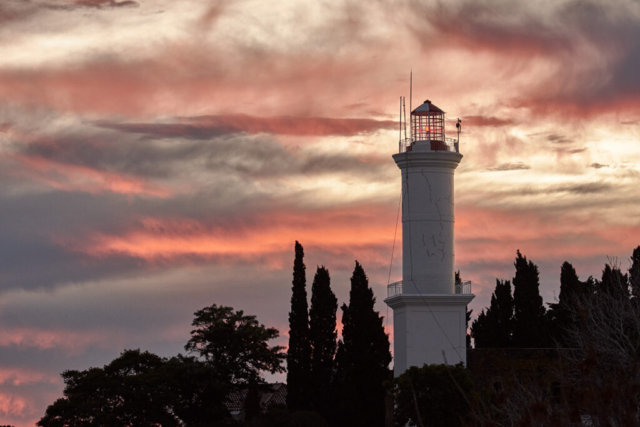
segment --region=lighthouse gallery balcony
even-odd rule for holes
[[[393,283],[392,283],[387,286],[387,298],[389,298],[400,295],[403,295],[403,281],[398,281]],[[472,295],[472,281],[465,281],[454,285],[455,289],[455,294],[462,295]]]

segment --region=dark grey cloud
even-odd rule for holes
[[[559,154],[578,154],[586,151],[588,149],[584,147],[578,147],[576,148],[558,148],[554,149],[555,152]]]
[[[602,193],[613,191],[614,188],[611,184],[603,182],[593,182],[589,183],[570,185],[565,185],[554,187],[550,190],[555,193],[562,192],[566,192],[579,195],[587,194]]]
[[[45,184],[44,189],[37,178],[26,178],[0,174],[0,224],[4,225],[0,230],[0,293],[15,289],[50,289],[69,284],[109,278],[114,279],[142,274],[149,265],[148,261],[124,254],[96,257],[74,252],[64,245],[60,238],[81,238],[96,233],[118,235],[140,228],[139,219],[146,217],[191,219],[205,227],[224,227],[238,230],[255,226],[255,212],[266,214],[273,211],[299,211],[304,208],[301,198],[312,199],[311,191],[291,190],[276,197],[262,188],[263,180],[298,176],[347,174],[353,179],[387,181],[395,177],[397,171],[387,159],[360,159],[344,153],[329,154],[298,151],[295,156],[275,140],[261,136],[223,136],[205,140],[177,138],[149,139],[125,132],[103,131],[96,133],[89,130],[84,133],[69,132],[40,138],[29,143],[17,142],[12,146],[18,155],[31,159],[47,160],[59,164],[139,178],[153,182],[170,182],[178,188],[187,187],[187,191],[177,191],[167,198],[120,194],[100,190],[94,194],[70,190],[53,190]],[[185,255],[179,259],[174,257],[166,268],[178,265],[235,262],[233,258]],[[25,191],[12,191],[25,185]]]
[[[110,8],[131,7],[135,7],[140,6],[138,2],[131,0],[123,0],[119,1],[115,0],[77,0],[73,3],[79,6],[91,8]]]
[[[21,154],[29,157],[42,158],[64,164],[81,166],[103,171],[114,172],[149,178],[174,178],[194,173],[229,173],[256,178],[275,178],[296,175],[315,175],[341,173],[364,176],[368,179],[385,179],[393,168],[387,158],[362,159],[343,153],[331,154],[304,152],[294,156],[275,140],[267,136],[229,135],[193,138],[192,130],[188,128],[181,132],[172,132],[171,136],[165,135],[161,140],[129,135],[129,128],[122,133],[95,133],[54,135],[36,140],[26,145],[15,145]]]
[[[589,166],[596,169],[597,169],[609,167],[610,166],[606,164],[594,163],[593,163]]]
[[[568,193],[576,195],[599,194],[604,194],[613,191],[614,186],[605,182],[590,182],[582,184],[554,185],[550,186],[535,186],[513,190],[513,194],[521,196],[537,196],[547,194]],[[613,203],[611,200],[593,199],[588,200],[572,201],[572,209],[576,209],[578,205],[588,206],[592,208]],[[544,207],[544,210],[550,210],[550,207]],[[559,210],[566,210],[566,207],[563,207]],[[534,207],[527,208],[532,211]]]
[[[575,142],[573,140],[568,138],[564,135],[556,134],[557,133],[553,133],[548,135],[546,139],[550,142],[557,144],[562,144]]]
[[[39,5],[41,8],[54,10],[69,11],[80,8],[103,9],[123,8],[130,7],[139,7],[140,3],[133,0],[69,0],[67,2],[62,4],[55,3],[42,3]]]
[[[497,172],[506,171],[521,170],[525,170],[530,169],[530,166],[524,163],[520,162],[516,163],[508,163],[502,164],[496,167],[487,169],[488,171]]]
[[[251,134],[264,133],[298,136],[349,136],[369,134],[382,130],[395,129],[397,125],[396,121],[364,119],[313,117],[288,117],[284,116],[272,117],[260,117],[239,114],[228,115],[188,117],[182,118],[178,123],[131,123],[97,122],[98,126],[114,129],[124,132],[138,133],[156,137],[179,137],[195,139],[207,139],[218,136],[237,133],[247,133]]]
[[[633,1],[616,3],[615,7],[602,2],[577,0],[552,4],[538,10],[532,10],[527,3],[503,1],[476,2],[468,1],[430,4],[414,2],[409,5],[412,16],[410,27],[416,38],[429,50],[440,44],[444,46],[454,45],[472,51],[484,50],[518,61],[531,58],[547,57],[559,62],[558,72],[549,80],[542,82],[530,94],[522,94],[512,100],[514,105],[530,107],[543,114],[554,114],[561,112],[572,114],[598,114],[609,111],[626,111],[630,108],[640,109],[640,36],[640,21],[637,2]],[[592,49],[601,52],[601,61],[585,63],[584,42]]]
[[[59,284],[79,282],[107,276],[118,276],[125,275],[139,269],[140,261],[130,257],[114,257],[104,260],[91,258],[78,254],[70,253],[51,239],[56,234],[62,235],[89,229],[99,224],[100,228],[115,230],[118,220],[123,220],[122,214],[130,210],[126,208],[126,200],[119,201],[113,197],[105,196],[97,197],[86,194],[61,192],[54,192],[46,194],[15,196],[3,196],[0,200],[3,208],[0,212],[0,222],[3,226],[0,230],[0,293],[16,288],[29,289],[38,289],[51,288]]]

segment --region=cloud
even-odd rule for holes
[[[580,147],[578,148],[555,148],[554,151],[560,155],[564,155],[569,154],[567,155],[583,153],[588,149],[584,147]]]
[[[27,7],[24,5],[18,5],[2,2],[4,3],[0,3],[0,24],[4,25],[9,24],[13,22],[25,20],[35,14],[37,11],[36,9],[31,7]]]
[[[13,417],[22,415],[26,408],[27,408],[27,404],[26,400],[20,397],[12,396],[10,395],[0,394],[0,415],[7,417]]]
[[[313,242],[313,246],[328,249],[335,247],[347,247],[357,240],[357,244],[366,246],[387,243],[392,236],[391,223],[382,223],[378,220],[380,207],[372,206],[367,209],[333,210],[298,213],[280,212],[251,216],[249,224],[234,220],[232,226],[221,222],[209,223],[190,220],[185,218],[167,219],[143,218],[131,229],[117,234],[91,233],[81,236],[56,236],[56,242],[68,250],[99,258],[107,258],[111,256],[128,256],[162,262],[173,259],[180,261],[190,257],[201,258],[248,260],[259,254],[277,254],[287,251],[291,242],[296,240]]]
[[[110,9],[128,7],[139,7],[140,5],[137,1],[131,0],[56,0],[51,1],[46,1],[38,4],[39,8],[61,11],[71,11],[80,8],[105,9],[112,8]]]
[[[538,54],[547,55],[572,49],[573,41],[566,30],[561,27],[554,27],[544,12],[540,13],[541,9],[534,11],[524,5],[503,1],[495,1],[487,3],[480,3],[468,1],[440,3],[436,5],[426,3],[412,3],[408,11],[416,16],[411,21],[410,27],[415,36],[427,46],[434,39],[448,47],[454,46],[468,50],[486,50],[499,55],[529,56]]]
[[[591,164],[590,167],[597,169],[609,167],[609,165],[605,164],[601,164],[596,162]]]
[[[508,163],[502,164],[496,167],[486,169],[489,171],[500,172],[504,171],[525,170],[530,169],[530,166],[526,164],[521,162],[516,162],[518,163]]]
[[[96,125],[107,128],[114,129],[124,132],[138,133],[160,137],[181,137],[197,139],[207,139],[217,136],[243,132],[251,134],[266,133],[294,136],[346,136],[365,135],[382,130],[396,129],[398,125],[395,121],[364,119],[340,119],[316,117],[254,117],[246,115],[230,115],[226,116],[205,116],[189,118],[184,118],[181,123],[118,123],[100,122]]]
[[[44,372],[31,369],[19,368],[14,368],[10,369],[4,368],[0,368],[0,385],[7,383],[14,385],[18,385],[41,382],[58,383],[60,378],[56,375],[52,375]]]
[[[553,133],[548,135],[546,139],[550,142],[558,144],[571,143],[574,141],[572,140],[567,138],[563,135]]]
[[[240,132],[240,127],[210,127],[205,131],[187,126],[158,126],[151,124],[132,128],[107,125],[108,131],[84,128],[14,140],[12,146],[15,152],[6,158],[21,166],[12,174],[36,180],[50,187],[66,191],[81,191],[95,194],[109,192],[146,197],[166,198],[177,192],[194,192],[202,188],[193,181],[208,176],[214,183],[249,177],[253,180],[265,178],[277,179],[300,175],[307,177],[334,174],[346,174],[370,181],[386,180],[394,169],[389,157],[361,151],[345,152],[341,150],[327,152],[308,142],[305,149],[291,149],[271,136],[263,134],[252,135]],[[344,131],[343,121],[337,120],[336,131]],[[348,120],[347,128],[354,129]],[[329,126],[333,126],[333,120],[328,120]],[[136,132],[149,132],[140,136]],[[365,129],[369,129],[369,123],[365,123]],[[253,186],[244,184],[248,190]]]
[[[513,120],[509,119],[501,119],[497,117],[491,116],[486,117],[484,116],[466,116],[462,118],[462,125],[467,126],[486,127],[484,126],[496,127],[505,126],[514,124]]]
[[[458,49],[476,56],[481,52],[503,60],[502,73],[510,78],[524,77],[531,66],[539,69],[537,81],[528,76],[529,84],[520,88],[520,92],[503,101],[517,108],[526,108],[542,116],[554,115],[588,117],[610,112],[630,113],[640,111],[640,84],[635,76],[640,74],[640,15],[636,2],[622,2],[611,8],[597,1],[563,1],[542,6],[536,3],[517,3],[499,0],[481,3],[468,1],[441,3],[412,3],[407,9],[409,25],[416,41],[422,44],[425,51]]]
[[[131,7],[138,7],[139,3],[135,1],[131,0],[124,0],[120,1],[114,0],[74,0],[73,4],[84,7],[93,8],[108,8]]]
[[[571,185],[564,185],[553,188],[552,192],[567,192],[575,194],[588,194],[608,192],[614,188],[611,184],[603,182],[590,182],[592,183],[587,183]]]
[[[111,192],[129,195],[138,195],[156,197],[168,197],[172,191],[162,186],[146,182],[140,179],[122,174],[111,173],[68,163],[64,163],[53,161],[44,157],[18,155],[13,158],[22,164],[21,175],[37,180],[53,188],[65,191],[81,191],[95,194],[105,192]]]

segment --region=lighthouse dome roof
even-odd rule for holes
[[[431,115],[444,114],[444,111],[439,108],[433,104],[432,104],[430,100],[426,100],[424,103],[412,111],[412,115]]]

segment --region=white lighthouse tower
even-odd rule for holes
[[[455,284],[454,221],[454,171],[463,157],[459,152],[459,140],[445,138],[444,112],[428,100],[411,112],[410,129],[410,138],[401,139],[398,153],[392,156],[400,170],[402,178],[403,280],[389,285],[385,303],[393,309],[394,319],[394,375],[398,376],[411,366],[421,367],[425,364],[466,363],[466,305],[475,297],[471,292],[471,282]]]

